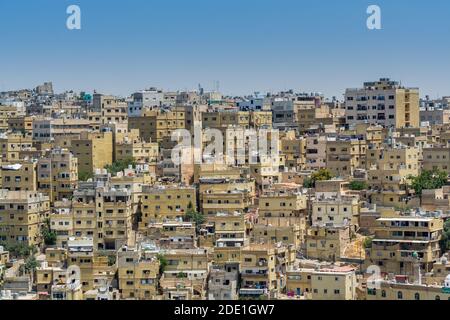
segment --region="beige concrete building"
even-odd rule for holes
[[[308,233],[306,236],[306,257],[310,259],[315,259],[331,261],[338,261],[343,254],[345,249],[351,241],[351,230],[349,226],[337,227],[326,227],[314,226],[308,229]]]
[[[145,250],[148,248],[144,247],[134,248],[123,247],[117,252],[117,260],[119,288],[122,299],[131,299],[146,300],[155,299],[157,295],[158,281],[160,263],[154,251],[152,250]]]
[[[171,134],[178,129],[190,129],[190,125],[186,124],[186,111],[184,107],[174,107],[169,110],[164,109],[158,110],[146,110],[141,117],[130,117],[128,122],[129,126],[129,129],[139,129],[140,137],[147,142],[157,142],[159,143],[166,139],[170,140]]]
[[[118,161],[131,158],[137,163],[152,165],[156,165],[158,158],[159,150],[158,143],[154,143],[146,142],[138,140],[133,140],[131,141],[126,139],[123,141],[115,143],[115,161]]]
[[[359,89],[347,89],[345,93],[345,110],[346,122],[350,124],[354,124],[367,122],[373,124],[379,124],[388,127],[402,128],[405,127],[419,127],[419,90],[416,88],[405,88],[399,84],[401,83],[383,78],[378,81],[364,83],[364,87]]]
[[[259,223],[264,224],[270,224],[276,226],[280,225],[301,224],[302,217],[306,216],[307,202],[307,196],[298,190],[294,189],[295,190],[278,190],[268,191],[262,194],[259,199]]]
[[[64,199],[69,199],[72,195],[78,184],[78,161],[68,149],[54,149],[47,152],[44,158],[39,159],[37,165],[38,186],[40,191],[47,193],[50,197],[51,202],[60,201]]]
[[[26,245],[39,245],[42,241],[41,232],[41,227],[45,220],[50,214],[50,207],[49,198],[41,193],[34,191],[16,191],[0,190],[0,241],[18,244],[22,243]]]
[[[146,229],[150,222],[155,222],[167,219],[171,220],[178,218],[183,218],[191,205],[192,209],[196,210],[196,190],[192,187],[184,187],[177,185],[155,185],[153,186],[143,186],[142,194],[142,216],[139,225],[139,229],[142,230]]]
[[[287,271],[287,282],[286,289],[289,295],[301,296],[306,299],[317,300],[356,300],[357,296],[356,295],[357,281],[355,271],[353,268],[345,266],[336,266],[332,267],[319,268],[315,269],[292,267]]]
[[[359,199],[356,197],[346,196],[330,197],[320,196],[312,201],[312,225],[319,226],[346,226],[351,225],[356,226],[358,225],[359,209]]]
[[[372,241],[371,248],[366,250],[366,265],[378,265],[383,273],[392,273],[395,275],[415,275],[418,264],[423,272],[430,272],[435,262],[439,260],[440,254],[439,241],[441,238],[443,227],[443,221],[437,218],[405,217],[394,217],[390,218],[378,218],[378,226],[375,230],[375,237]]]
[[[111,132],[104,132],[100,133],[90,132],[83,132],[79,139],[72,139],[69,149],[78,160],[78,171],[81,172],[92,173],[96,169],[102,169],[107,165],[113,164],[113,141]]]
[[[166,300],[203,300],[207,295],[206,287],[209,270],[209,255],[207,250],[203,249],[189,249],[187,250],[164,250],[159,253],[164,256],[168,263],[160,280],[160,286],[163,292],[163,298]]]
[[[359,168],[365,168],[366,142],[362,137],[348,137],[343,136],[336,138],[328,138],[327,142],[326,157],[326,166],[334,176],[345,177],[352,176],[355,170]]]
[[[80,184],[77,190],[74,191],[72,203],[74,234],[77,237],[87,237],[92,238],[96,249],[115,250],[126,244],[132,243],[134,236],[132,229],[135,217],[132,210],[131,190],[125,189],[115,189],[108,186],[101,186],[94,182],[85,182]]]
[[[432,148],[423,148],[423,169],[431,171],[432,170],[437,170],[444,171],[450,173],[450,147],[434,147]]]
[[[428,285],[416,283],[402,282],[393,280],[389,281],[379,281],[378,283],[380,287],[376,289],[372,288],[367,288],[365,298],[368,300],[394,300],[398,301],[405,300],[450,300],[450,278],[446,284],[440,285]]]
[[[2,182],[1,187],[8,190],[13,191],[36,191],[38,186],[37,181],[37,166],[35,161],[25,160],[22,160],[8,164],[3,164],[1,167],[1,178]]]

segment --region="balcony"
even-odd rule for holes
[[[252,277],[250,276],[259,277],[266,277],[268,274],[268,270],[266,269],[243,269],[241,274],[243,278],[244,277]]]

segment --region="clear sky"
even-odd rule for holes
[[[220,90],[226,94],[242,94],[289,89],[322,92],[329,97],[335,95],[341,98],[346,87],[359,87],[363,82],[385,77],[401,81],[406,86],[420,87],[422,96],[450,95],[450,0],[182,0],[0,0],[0,90],[34,87],[41,82],[52,80],[57,91],[72,89],[124,95],[153,85],[168,90],[181,89],[196,89],[199,82],[207,90],[212,89],[215,81],[220,81]],[[369,31],[366,27],[366,10],[369,4],[378,4],[382,10],[382,30]],[[69,31],[66,27],[66,8],[72,4],[80,5],[81,11],[82,29]]]

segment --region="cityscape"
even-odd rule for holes
[[[405,318],[420,312],[419,301],[440,305],[450,299],[450,41],[450,1],[373,0],[162,0],[64,0],[2,0],[0,8],[0,220],[0,314],[29,312],[33,316],[86,318],[90,306],[105,319],[126,311],[126,317],[147,317],[174,320],[260,317],[265,320],[304,316],[310,314],[331,317],[352,312],[379,318],[386,317],[390,305]],[[402,302],[415,304],[409,308],[398,308]]]
[[[322,93],[291,90],[253,93],[241,96],[221,94],[219,88],[171,91],[149,86],[124,96],[97,92],[55,91],[51,81],[32,88],[3,91],[0,97],[0,300],[356,300],[450,300],[450,294],[450,95],[432,99],[418,88],[405,86],[401,80],[386,78],[363,79],[359,88],[346,88],[340,97],[327,97]]]

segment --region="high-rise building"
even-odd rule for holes
[[[387,78],[382,78],[378,81],[372,82],[365,82],[363,88],[351,89],[347,89],[345,93],[345,111],[346,123],[351,124],[363,123],[380,124],[389,127],[401,128],[408,127],[419,127],[419,89],[403,87],[399,82],[391,80]]]

